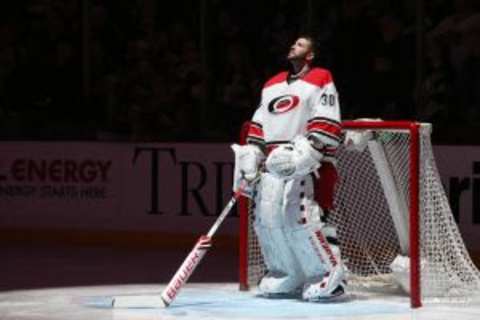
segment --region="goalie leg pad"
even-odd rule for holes
[[[262,177],[256,198],[255,223],[255,228],[269,273],[260,282],[259,287],[263,294],[268,297],[296,293],[301,285],[307,283],[303,290],[303,298],[307,300],[317,300],[326,299],[344,293],[343,281],[344,277],[343,265],[340,260],[340,252],[338,246],[327,242],[336,239],[335,227],[323,224],[321,220],[322,210],[313,199],[313,181],[311,177],[307,176],[286,181],[266,172]]]
[[[321,219],[322,211],[315,201],[308,199],[303,201],[305,205],[304,215],[306,222],[286,231],[289,240],[288,242],[297,259],[307,280],[303,290],[302,298],[308,301],[324,301],[342,295],[345,291],[346,284],[344,267],[340,257],[340,250],[337,244],[337,239],[336,230],[334,226],[322,223]]]
[[[284,222],[283,214],[284,208],[284,203],[285,181],[268,173],[264,173],[261,175],[261,179],[257,187],[257,194],[255,198],[255,223],[270,228],[278,228],[283,226]]]
[[[303,288],[302,299],[309,301],[325,301],[345,294],[346,280],[345,269],[340,257],[340,248],[332,242],[336,237],[336,232],[334,227],[327,225],[321,223],[308,225],[304,230],[298,230],[292,233],[292,243],[295,243],[297,247],[296,253],[300,263],[307,277],[307,281]],[[299,248],[303,242],[303,248]]]
[[[283,226],[285,221],[284,216],[284,200],[285,184],[284,180],[278,178],[268,173],[264,173],[258,187],[258,192],[256,198],[255,219],[254,226],[268,272],[263,278],[259,285],[259,289],[265,296],[269,297],[281,295],[288,295],[297,292],[299,287],[301,287],[305,279],[301,269],[287,241]]]
[[[345,270],[342,264],[339,264],[330,271],[324,274],[323,278],[317,279],[311,279],[311,281],[305,284],[302,294],[302,298],[307,301],[324,302],[331,301],[341,296],[345,293],[346,286],[347,284],[345,278]]]
[[[301,294],[302,290],[303,279],[296,275],[290,274],[290,275],[279,272],[268,272],[261,280],[258,287],[263,296],[269,298],[287,298],[299,296]]]
[[[288,232],[289,244],[297,259],[307,279],[316,278],[320,277],[329,270],[327,265],[328,261],[323,252],[324,251],[318,243],[315,232],[308,225],[306,227]]]
[[[302,178],[288,180],[285,184],[285,220],[284,227],[285,233],[288,239],[288,245],[294,253],[302,269],[307,277],[318,277],[327,271],[324,266],[328,261],[328,259],[324,253],[321,244],[317,238],[316,231],[327,226],[322,223],[323,211],[313,199],[314,195],[313,190],[313,178],[309,175]],[[334,236],[336,235],[330,230],[327,230]]]
[[[279,295],[289,295],[298,291],[305,279],[302,270],[299,266],[294,255],[289,246],[282,228],[269,228],[256,224],[255,229],[261,248],[261,249],[268,272],[262,279],[259,285],[259,289],[265,296],[269,297]]]
[[[324,272],[315,274],[309,273],[309,278],[303,289],[302,298],[308,301],[327,301],[345,294],[346,282],[346,276],[344,266],[340,256],[340,250],[336,242],[336,231],[334,227],[329,225],[324,225],[319,228],[320,224],[316,226],[310,226],[311,230],[309,239],[312,246],[323,264]]]

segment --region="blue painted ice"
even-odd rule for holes
[[[182,315],[185,309],[196,312],[198,318],[207,318],[213,314],[220,316],[225,319],[250,318],[279,319],[283,318],[287,319],[296,318],[314,318],[330,316],[374,315],[398,313],[403,313],[411,311],[407,301],[404,305],[387,303],[385,301],[379,302],[370,302],[358,300],[353,296],[341,302],[329,303],[309,303],[294,299],[265,299],[251,292],[240,292],[234,287],[216,286],[208,289],[193,287],[185,289],[168,309],[164,310],[166,314],[180,316]]]

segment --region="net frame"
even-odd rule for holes
[[[405,132],[409,134],[408,145],[408,237],[408,241],[409,269],[410,303],[413,308],[422,307],[421,266],[421,249],[420,244],[421,238],[420,221],[421,217],[420,215],[421,201],[420,197],[421,187],[421,177],[420,166],[422,147],[421,134],[421,130],[431,130],[430,124],[424,124],[412,121],[375,121],[345,121],[342,123],[344,130],[386,130],[394,132]],[[250,203],[247,198],[241,198],[239,204],[240,230],[239,239],[240,243],[239,252],[239,272],[240,290],[249,290],[249,271],[248,250],[249,240],[252,241],[252,228],[249,228],[249,219]],[[250,123],[246,122],[242,128],[240,143],[245,143],[246,137]]]

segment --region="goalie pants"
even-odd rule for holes
[[[313,175],[287,180],[280,179],[268,173],[262,174],[261,180],[257,188],[257,194],[255,198],[255,229],[269,274],[284,280],[266,289],[276,293],[288,293],[294,291],[305,283],[321,278],[325,273],[329,272],[336,262],[331,259],[339,261],[340,253],[337,244],[335,228],[323,223],[324,213],[317,200],[321,201],[326,209],[331,209],[333,205],[333,189],[336,179],[336,172],[334,166],[328,163],[334,171],[328,172],[324,170],[319,182]],[[323,192],[323,197],[316,196],[315,187],[318,182]]]

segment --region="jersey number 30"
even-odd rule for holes
[[[334,106],[336,102],[336,98],[334,94],[329,94],[323,93],[325,94],[322,94],[320,99],[321,105],[326,106]]]

